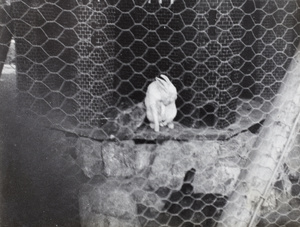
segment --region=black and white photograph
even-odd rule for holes
[[[300,227],[300,0],[0,0],[0,227]]]

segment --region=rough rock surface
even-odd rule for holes
[[[104,165],[104,175],[111,177],[130,177],[136,174],[145,168],[149,165],[150,158],[150,154],[151,150],[147,150],[146,146],[141,146],[140,148],[136,147],[133,141],[124,141],[126,142],[117,143],[111,142],[103,144],[102,149],[102,154]]]
[[[135,144],[132,140],[115,142],[99,142],[88,140],[84,140],[80,142],[77,151],[77,162],[81,167],[85,174],[91,178],[91,182],[83,187],[80,197],[80,207],[82,222],[82,226],[137,226],[137,210],[138,204],[152,208],[154,212],[149,212],[154,215],[163,207],[164,203],[157,193],[158,189],[164,187],[174,190],[179,189],[182,184],[185,173],[192,168],[196,169],[196,174],[193,183],[195,193],[218,193],[224,195],[228,195],[233,189],[239,175],[241,169],[247,157],[247,153],[249,149],[243,142],[250,136],[246,133],[228,141],[202,141],[194,140],[182,142],[171,140],[166,141],[161,144]],[[100,180],[95,180],[98,175]],[[248,142],[247,146],[251,146]]]
[[[115,181],[107,182],[102,184],[90,185],[85,185],[82,190],[79,202],[81,216],[82,222],[82,226],[96,226],[105,226],[109,227],[128,226],[136,227],[136,206],[134,201],[129,193],[123,190],[119,187],[119,183]]]
[[[240,163],[242,153],[246,153],[246,150],[236,141],[230,141],[226,143],[211,141],[192,141],[180,143],[176,141],[168,141],[159,146],[155,151],[155,158],[151,167],[151,171],[149,178],[154,187],[165,186],[176,189],[181,186],[184,175],[189,169],[193,168],[197,170],[194,182],[194,191],[196,192],[228,194],[232,191],[240,171],[239,161]],[[233,150],[232,147],[238,147],[240,150]]]
[[[85,139],[79,139],[77,150],[77,162],[87,177],[91,178],[95,176],[104,174],[108,177],[131,177],[136,174],[143,170],[148,166],[151,159],[151,153],[155,146],[154,145],[144,144],[137,147],[132,140],[117,142],[104,142],[102,143]]]
[[[76,156],[77,156],[76,160],[78,165],[80,166],[84,173],[87,177],[92,178],[93,176],[101,174],[103,171],[103,160],[101,154],[101,145],[92,141],[88,139],[78,139],[76,147],[77,147],[76,152],[77,152]]]
[[[146,116],[145,106],[143,102],[132,105],[131,103],[122,103],[117,107],[113,107],[107,108],[101,117],[101,121],[99,121],[99,128],[98,132],[93,135],[97,139],[102,139],[117,138],[123,140],[129,139],[133,137],[138,128],[142,125]]]

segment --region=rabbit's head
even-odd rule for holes
[[[156,77],[156,80],[159,86],[160,92],[161,90],[162,97],[162,101],[164,105],[168,105],[173,102],[177,99],[177,90],[176,88],[169,79],[166,75],[161,74],[160,77]]]

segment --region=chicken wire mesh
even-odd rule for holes
[[[226,220],[231,215],[238,219],[240,226],[247,226],[253,219],[257,226],[299,226],[298,137],[290,123],[271,115],[282,108],[278,103],[294,99],[283,92],[292,89],[297,82],[289,82],[289,77],[297,78],[297,53],[299,38],[299,2],[295,0],[261,0],[257,1],[227,0],[172,1],[120,0],[21,0],[7,1],[1,0],[1,64],[5,62],[11,39],[15,45],[15,56],[11,61],[16,67],[17,107],[31,115],[51,132],[50,140],[62,151],[57,155],[74,167],[76,183],[80,185],[79,204],[81,226],[229,226]],[[148,85],[161,74],[166,74],[179,92],[176,102],[177,112],[174,129],[160,127],[160,132],[154,132],[146,118],[144,102]],[[280,159],[280,148],[274,147],[275,153],[262,153],[262,157],[269,155],[272,159],[263,166],[258,177],[269,176],[272,186],[266,193],[261,192],[264,202],[259,206],[260,199],[252,201],[253,206],[245,205],[250,214],[235,214],[232,207],[242,201],[239,186],[245,171],[251,172],[256,160],[250,155],[265,143],[276,144],[276,140],[289,145],[287,154]],[[267,137],[271,131],[284,124],[289,128],[279,130],[288,141]],[[275,176],[268,174],[268,169],[276,170]],[[291,113],[287,112],[286,119],[292,119]],[[281,165],[275,169],[277,160]],[[67,179],[71,177],[62,170]],[[256,182],[258,192],[260,185]],[[298,95],[296,88],[293,94]],[[254,211],[257,206],[260,212]]]

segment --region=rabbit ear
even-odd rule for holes
[[[160,87],[161,88],[166,91],[168,91],[168,85],[166,81],[160,78],[156,77],[156,81],[157,81]]]
[[[171,82],[167,76],[163,74],[161,74],[160,77],[164,79],[169,85]]]
[[[162,74],[158,77],[157,76],[157,81],[159,81],[160,85],[163,86],[164,90],[168,91],[169,89],[169,85],[172,84],[168,77],[166,75]]]

